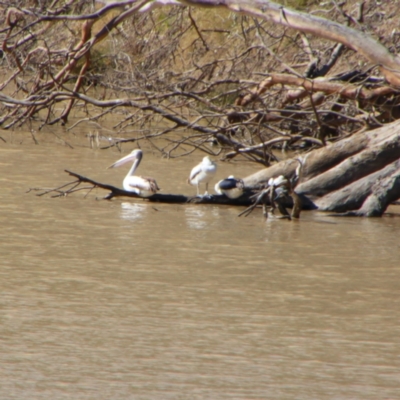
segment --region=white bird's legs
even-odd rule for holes
[[[197,187],[197,197],[209,196],[208,191],[208,185],[209,181],[213,178],[216,172],[217,167],[216,163],[211,160],[208,156],[203,158],[202,162],[194,167],[191,171],[190,175],[188,179],[188,183],[192,185]],[[200,195],[200,184],[204,182],[206,189],[204,195]]]

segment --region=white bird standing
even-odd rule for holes
[[[205,156],[202,161],[202,162],[195,166],[191,171],[188,181],[189,184],[197,186],[197,196],[200,196],[199,191],[199,187],[200,183],[205,183],[206,186],[205,195],[208,195],[208,184],[214,176],[216,172],[217,168],[216,163],[211,160],[208,156]]]
[[[243,194],[244,188],[244,184],[243,180],[239,179],[236,179],[233,175],[229,176],[229,177],[219,181],[215,186],[215,190],[218,194],[222,195],[223,194],[227,196],[227,197],[231,199],[235,199],[239,197]]]
[[[123,186],[124,190],[135,193],[141,197],[149,197],[156,193],[160,189],[154,179],[150,177],[139,176],[135,176],[134,173],[138,167],[140,163],[143,156],[143,152],[139,149],[134,149],[131,153],[117,161],[108,168],[114,168],[119,167],[129,162],[133,161],[132,166],[123,181]]]

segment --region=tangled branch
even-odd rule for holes
[[[163,1],[131,1],[109,3],[96,11],[91,2],[70,1],[58,6],[58,1],[46,8],[39,2],[35,6],[3,5],[4,19],[1,33],[3,79],[0,83],[0,124],[5,130],[33,123],[39,131],[43,126],[59,123],[67,126],[73,113],[81,115],[68,129],[74,129],[79,123],[92,121],[99,125],[99,138],[116,136],[112,146],[128,141],[149,140],[166,158],[189,154],[196,149],[215,154],[222,154],[225,161],[240,157],[268,166],[279,159],[276,150],[299,150],[319,148],[360,131],[384,125],[400,118],[400,94],[396,79],[400,65],[398,58],[366,34],[345,26],[348,20],[364,25],[364,30],[373,29],[367,23],[377,5],[369,1],[353,15],[344,5],[338,5],[334,17],[343,22],[324,21],[330,29],[325,29],[320,18],[279,7],[268,1],[217,2],[222,6],[235,12],[243,12],[248,16],[209,14],[205,19],[201,6],[218,5],[213,0]],[[350,58],[346,45],[365,56],[368,62],[361,68],[356,57]],[[158,4],[189,4],[200,8],[177,7],[153,10]],[[116,121],[111,133],[101,122],[109,113]],[[215,29],[217,19],[223,21],[222,29]],[[161,146],[154,143],[159,138],[167,138]]]

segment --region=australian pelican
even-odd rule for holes
[[[134,174],[140,163],[143,156],[143,152],[139,149],[134,149],[131,153],[112,164],[109,168],[114,168],[119,167],[129,162],[133,162],[132,166],[123,181],[123,186],[124,190],[135,193],[141,197],[149,197],[155,194],[160,189],[154,179],[150,177],[139,176],[135,176]]]

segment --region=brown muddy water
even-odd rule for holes
[[[300,221],[264,221],[257,210],[245,219],[236,217],[242,208],[208,206],[151,204],[146,201],[120,198],[110,201],[95,200],[107,192],[97,190],[84,199],[84,191],[65,198],[37,197],[29,188],[55,187],[72,180],[63,170],[68,169],[100,181],[120,186],[128,168],[109,170],[104,169],[122,156],[115,150],[91,150],[86,144],[70,149],[60,142],[36,145],[28,137],[20,144],[16,139],[0,144],[1,197],[0,210],[1,235],[0,248],[0,399],[308,399],[400,399],[400,213],[377,219],[353,219],[335,218],[314,212],[304,212]],[[195,188],[184,183],[189,171],[203,156],[166,160],[147,150],[138,172],[155,177],[165,193],[195,194]],[[221,163],[217,179],[231,174],[246,175],[256,170],[256,166],[239,167]],[[124,145],[123,154],[133,149],[135,145]]]

